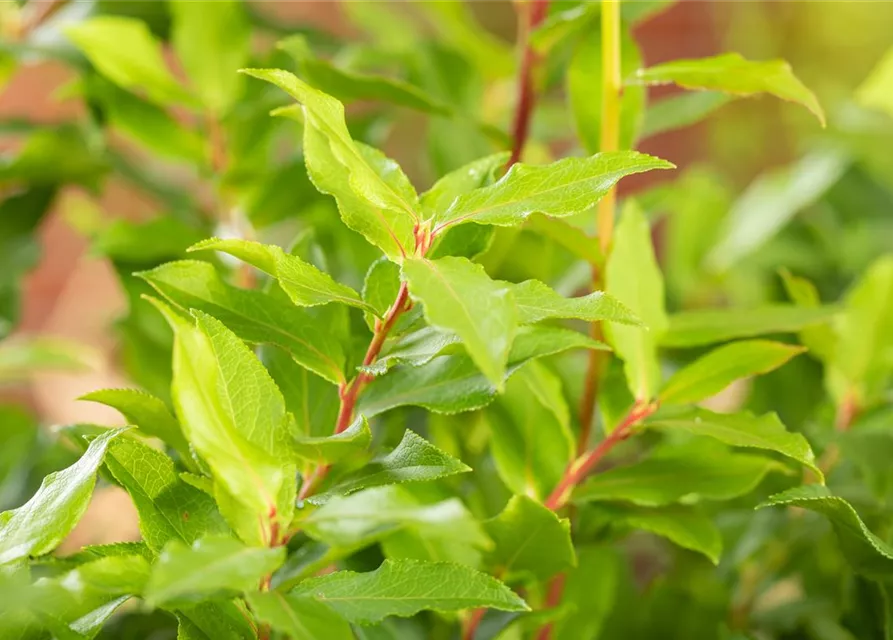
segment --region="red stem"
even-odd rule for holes
[[[471,616],[469,619],[463,634],[463,640],[473,640],[481,621],[486,613],[487,609],[485,608],[480,608],[473,611]]]
[[[574,487],[582,481],[612,449],[616,445],[630,436],[632,428],[641,420],[652,414],[657,408],[656,404],[650,403],[637,403],[622,422],[593,450],[580,456],[569,465],[563,477],[544,504],[548,509],[557,510],[564,506]]]
[[[563,594],[567,576],[566,573],[560,573],[553,578],[549,584],[546,602],[546,609],[554,608],[560,605]],[[537,636],[537,640],[551,640],[554,627],[554,622],[549,622],[542,628]]]
[[[513,134],[513,146],[510,158],[506,166],[506,170],[520,160],[529,132],[530,122],[536,102],[536,93],[534,89],[533,72],[539,57],[531,45],[529,39],[530,32],[534,30],[545,18],[547,14],[550,0],[531,0],[527,23],[520,22],[524,45],[519,73],[517,106],[515,112],[512,130]]]

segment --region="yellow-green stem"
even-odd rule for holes
[[[601,22],[602,46],[602,103],[600,148],[602,152],[618,150],[619,144],[621,85],[620,18],[620,0],[601,0],[602,15]],[[612,241],[614,224],[616,193],[613,188],[599,203],[597,224],[599,239],[603,253],[607,255]]]

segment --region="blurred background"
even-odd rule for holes
[[[736,51],[750,59],[784,58],[825,107],[830,125],[822,131],[807,111],[771,98],[705,105],[710,115],[698,123],[678,122],[669,130],[646,120],[638,148],[678,164],[675,176],[630,181],[623,193],[640,193],[654,216],[665,216],[655,238],[668,278],[668,295],[674,308],[718,301],[745,305],[784,297],[777,273],[781,266],[814,280],[823,299],[832,302],[874,257],[893,248],[893,113],[854,98],[893,43],[893,2],[787,2],[754,0],[745,2],[631,2],[630,17],[643,64]],[[47,349],[45,366],[35,367],[2,388],[6,408],[5,444],[0,449],[0,509],[14,507],[30,495],[46,472],[66,465],[74,454],[49,435],[54,424],[121,422],[116,412],[75,398],[93,389],[136,385],[163,387],[163,377],[151,380],[153,366],[163,372],[165,361],[133,337],[140,324],[129,307],[135,294],[120,274],[140,266],[119,260],[139,246],[139,235],[111,221],[144,225],[186,200],[186,211],[213,197],[200,185],[201,171],[181,162],[158,162],[92,90],[90,66],[65,38],[63,26],[95,13],[139,17],[162,43],[170,38],[171,18],[166,2],[96,2],[0,2],[0,268],[4,325],[10,339],[42,335],[70,340],[73,345]],[[248,1],[252,50],[258,58],[275,60],[271,45],[288,34],[301,33],[319,56],[360,71],[410,59],[402,69],[411,80],[431,78],[422,61],[408,58],[412,36],[401,28],[401,20],[432,19],[430,43],[448,62],[439,70],[442,93],[470,95],[487,122],[506,131],[513,100],[515,8],[510,1],[468,1],[460,13],[434,3]],[[443,132],[414,111],[384,121],[371,109],[364,135],[401,162],[420,188],[460,160],[438,153]],[[531,162],[574,151],[575,119],[564,99],[566,57],[556,56],[544,71],[548,97],[535,116]],[[292,214],[305,192],[285,174],[275,173],[280,183],[245,192],[231,167],[228,186],[254,228],[284,239],[295,229],[277,226]],[[127,497],[106,486],[69,546],[135,538],[138,533]],[[495,56],[483,62],[463,47],[464,38],[482,33]],[[23,194],[43,199],[32,215],[6,203]],[[493,140],[467,137],[469,157],[492,151]],[[213,147],[214,129],[186,118],[181,121]],[[766,399],[795,421],[804,409],[765,394]],[[662,86],[649,92],[649,103],[659,104],[679,92]],[[817,375],[808,362],[783,369],[787,376]],[[251,136],[233,144],[232,156],[253,153]],[[743,198],[758,218],[738,216]],[[552,13],[574,9],[575,2],[556,2]],[[744,237],[744,244],[722,244],[731,236]],[[167,57],[173,71],[183,78],[175,58]],[[173,226],[158,233],[180,234]]]

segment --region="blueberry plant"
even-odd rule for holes
[[[342,11],[365,36],[345,41],[301,25],[282,26],[248,2],[172,0],[166,3],[50,3],[3,6],[2,66],[10,72],[36,58],[61,60],[77,73],[62,94],[85,107],[81,120],[56,127],[15,121],[3,130],[22,142],[0,169],[3,244],[24,242],[52,202],[64,201],[69,219],[114,267],[130,306],[117,326],[122,365],[139,388],[95,390],[82,399],[118,409],[127,426],[68,425],[57,432],[82,455],[0,516],[0,626],[4,638],[350,639],[891,638],[890,474],[893,364],[893,172],[870,139],[893,134],[893,65],[883,60],[826,135],[816,136],[795,164],[760,175],[738,198],[716,167],[695,167],[676,177],[672,162],[633,150],[643,138],[695,123],[737,97],[767,94],[806,108],[824,126],[823,107],[783,60],[753,61],[734,53],[644,67],[631,28],[667,2],[518,2],[518,52],[477,24],[468,4],[343,3]],[[138,513],[141,538],[54,554],[85,512],[97,481],[126,490]],[[108,219],[89,194],[114,181],[126,184],[158,208],[150,220]],[[4,292],[27,266],[4,250]],[[617,183],[632,174],[647,174],[637,195],[618,198]],[[649,84],[691,89],[647,105]],[[400,145],[401,130],[424,142]],[[404,168],[377,147],[400,153]]]

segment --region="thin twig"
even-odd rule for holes
[[[519,161],[521,157],[529,134],[530,124],[536,101],[536,94],[533,77],[534,71],[539,57],[530,42],[530,34],[545,18],[547,14],[550,0],[531,0],[527,13],[526,20],[519,16],[519,40],[523,42],[523,48],[521,64],[519,72],[518,93],[512,128],[513,147],[510,158],[506,165],[506,170]]]

